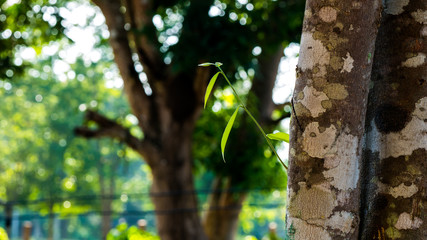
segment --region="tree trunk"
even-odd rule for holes
[[[371,89],[369,96],[364,153],[365,178],[364,187],[364,203],[362,215],[363,219],[361,234],[361,239],[427,239],[426,193],[427,181],[427,167],[426,162],[427,148],[427,66],[425,61],[427,53],[427,2],[423,0],[413,0],[411,1],[398,1],[397,5],[391,1],[386,1],[383,16],[376,43],[376,48],[372,76]]]
[[[102,158],[100,159],[98,169],[99,180],[101,197],[100,201],[101,203],[101,211],[102,215],[101,224],[101,239],[106,239],[107,235],[111,228],[112,201],[112,197],[114,193],[115,185],[114,174],[111,173],[114,171],[114,167],[112,163],[111,170],[109,177],[109,186],[107,189],[104,169],[103,167],[105,163]]]
[[[162,147],[156,154],[152,154],[146,157],[150,158],[149,162],[154,163],[151,167],[153,176],[153,182],[151,190],[151,195],[156,211],[156,222],[159,236],[163,240],[188,239],[200,240],[207,239],[202,228],[198,212],[198,207],[192,174],[192,153],[191,142],[194,125],[194,121],[187,121],[181,124],[175,122],[170,126],[169,131],[163,138]]]
[[[291,123],[290,162],[289,168],[287,226],[291,238],[304,240],[317,239],[358,239],[360,182],[361,142],[364,130],[364,123],[372,58],[381,5],[380,1],[339,2],[307,0],[301,43],[300,57],[297,68],[297,80],[293,97],[294,116]]]
[[[206,214],[203,224],[204,228],[209,240],[233,240],[237,234],[239,216],[242,206],[243,201],[246,199],[247,193],[237,192],[232,192],[230,188],[231,184],[229,178],[224,187],[224,179],[220,177],[217,177],[214,182],[212,188],[213,192],[210,196],[209,201],[209,209]]]

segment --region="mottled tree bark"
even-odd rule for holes
[[[427,66],[426,62],[427,50],[427,2],[423,0],[413,0],[409,1],[385,1],[384,11],[377,39],[369,96],[364,153],[364,195],[362,210],[363,222],[361,232],[361,239],[427,239],[427,214],[426,210],[427,164]]]
[[[291,124],[290,163],[289,169],[287,227],[290,238],[303,240],[318,239],[358,239],[360,185],[361,145],[364,128],[365,113],[375,40],[380,14],[381,0],[352,1],[329,1],[307,0],[301,43],[300,57],[297,68],[297,80],[293,97],[294,115]]]

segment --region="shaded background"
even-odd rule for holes
[[[123,83],[108,40],[111,34],[105,24],[105,19],[99,8],[87,1],[37,0],[8,1],[0,1],[0,92],[1,96],[0,117],[0,203],[4,210],[0,214],[0,226],[8,230],[12,239],[20,238],[24,221],[32,221],[32,235],[34,239],[101,239],[106,232],[122,223],[134,226],[139,219],[147,220],[147,231],[156,236],[155,209],[149,196],[152,179],[150,167],[124,141],[106,138],[87,139],[75,135],[75,129],[83,125],[88,129],[99,129],[98,123],[84,117],[88,110],[99,112],[126,127],[133,136],[140,139],[145,138],[137,117],[133,115],[123,91]],[[301,26],[304,1],[293,0],[283,1],[169,1],[153,1],[149,14],[152,24],[143,29],[134,29],[129,22],[122,26],[127,32],[150,39],[161,60],[171,74],[187,76],[195,72],[200,61],[224,62],[224,69],[261,124],[270,132],[276,129],[287,131],[291,108],[288,102],[293,84],[298,44]],[[268,234],[268,223],[278,222],[277,234],[283,238],[286,197],[286,174],[252,124],[244,116],[240,117],[233,130],[227,148],[227,165],[222,162],[219,147],[222,132],[237,102],[223,80],[218,80],[217,88],[197,122],[193,134],[193,157],[192,162],[195,185],[193,194],[197,196],[198,206],[191,210],[205,217],[217,194],[227,194],[243,201],[233,207],[222,206],[226,212],[237,211],[238,218],[237,239],[250,235],[260,239]],[[146,73],[147,65],[134,53],[133,58],[134,68],[146,94],[150,96],[153,90]],[[184,81],[170,87],[185,94],[187,86]],[[279,153],[286,160],[287,153],[286,144],[278,144]],[[177,101],[179,111],[185,112],[184,103]],[[127,12],[124,6],[120,11]],[[209,76],[215,73],[213,68]]]

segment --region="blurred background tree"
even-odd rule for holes
[[[2,106],[2,138],[5,146],[17,146],[5,149],[3,169],[13,170],[4,181],[11,185],[12,192],[3,191],[3,199],[8,200],[45,198],[52,199],[64,193],[114,195],[125,183],[115,177],[127,149],[132,149],[146,161],[152,172],[153,184],[151,194],[156,211],[172,213],[156,216],[158,232],[162,239],[206,239],[233,239],[236,234],[238,217],[243,203],[251,189],[282,188],[287,185],[285,172],[266,148],[262,138],[250,122],[243,116],[234,130],[227,148],[228,163],[224,165],[220,157],[219,140],[234,101],[229,89],[219,81],[218,97],[201,114],[203,97],[207,81],[213,73],[208,69],[198,69],[196,64],[207,61],[222,61],[228,75],[233,76],[252,110],[262,125],[271,132],[281,120],[290,116],[284,109],[288,103],[277,104],[272,101],[272,92],[284,48],[299,38],[304,2],[299,0],[275,1],[135,1],[129,0],[121,2],[105,0],[93,1],[103,13],[108,30],[94,10],[75,22],[69,20],[70,11],[83,5],[89,8],[87,1],[23,1],[2,1],[0,19],[2,52],[2,94],[9,103]],[[96,51],[78,55],[63,73],[52,73],[68,58],[72,51],[59,50],[78,40],[79,29],[94,25],[92,46]],[[82,212],[94,207],[69,200],[58,205],[46,202],[46,214],[58,213],[79,206]],[[86,141],[75,137],[70,130],[81,123],[81,111],[87,113],[82,127],[76,129],[76,134],[89,138],[110,137],[115,141]],[[211,188],[212,194],[207,198],[196,199],[193,177],[194,172],[201,181],[196,183],[198,188]],[[112,76],[119,69],[129,107],[117,91],[121,86]],[[200,221],[197,202],[207,202],[208,210]],[[98,206],[104,212],[110,212],[112,202],[105,198]],[[57,55],[42,59],[46,51],[58,43],[62,46],[54,51]],[[101,236],[106,236],[111,220],[106,213]],[[24,52],[31,48],[37,57],[26,61]],[[24,128],[29,136],[18,137]],[[11,124],[17,124],[15,131],[11,131]]]

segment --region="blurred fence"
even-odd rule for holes
[[[130,225],[136,225],[138,220],[143,219],[147,220],[147,229],[151,231],[155,231],[155,215],[166,215],[185,212],[197,212],[202,213],[206,211],[225,210],[233,210],[240,209],[240,206],[207,206],[200,203],[198,208],[174,209],[160,211],[156,211],[151,203],[152,198],[162,197],[166,197],[174,195],[195,195],[200,196],[223,192],[224,190],[213,191],[209,189],[199,189],[199,190],[183,192],[181,191],[157,193],[140,193],[108,195],[72,195],[64,197],[58,197],[29,200],[0,201],[0,221],[0,225],[8,230],[11,239],[26,239],[25,235],[31,236],[31,239],[46,239],[48,228],[47,224],[53,224],[53,239],[101,239],[101,226],[102,216],[111,216],[112,221],[110,225],[114,226],[121,222],[125,222]],[[256,197],[249,201],[245,202],[242,211],[245,211],[246,207],[251,207],[258,208],[262,210],[277,210],[285,207],[285,197],[283,196],[276,201],[265,202],[263,197]],[[75,207],[75,211],[63,211],[57,209],[53,209],[53,213],[47,213],[46,210],[42,211],[40,206],[45,206],[51,204],[61,205],[63,210],[63,205],[67,202],[72,202],[77,206],[87,206],[80,209]],[[122,209],[113,211],[90,210],[90,207],[95,201],[109,200],[112,201],[113,209]],[[269,188],[261,189],[229,189],[228,192],[249,192],[253,194],[261,196],[273,191],[282,191],[285,189]]]

